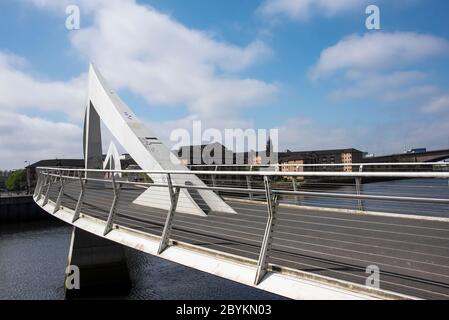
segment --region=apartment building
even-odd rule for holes
[[[362,162],[363,152],[353,148],[349,148],[347,149],[317,150],[315,151],[302,151],[296,152],[288,151],[279,153],[279,162],[281,171],[290,172],[312,171],[318,169],[322,171],[329,169],[324,165],[331,164],[348,164],[340,169],[347,172],[352,172],[354,167],[350,164]],[[305,164],[312,164],[316,165],[323,164],[322,167],[301,167]],[[290,166],[297,164],[299,167]],[[335,170],[336,168],[331,169]]]

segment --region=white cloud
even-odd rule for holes
[[[424,81],[429,79],[426,73],[418,71],[398,71],[384,74],[375,72],[347,73],[344,79],[350,83],[344,88],[339,88],[332,91],[330,97],[334,100],[340,101],[360,98],[373,97],[383,101],[394,101],[433,94],[438,90],[435,86],[420,84]]]
[[[243,47],[217,40],[206,32],[187,28],[169,16],[161,13],[148,6],[139,5],[133,0],[20,0],[24,3],[47,9],[65,19],[65,7],[70,4],[80,5],[81,15],[81,30],[69,32],[72,46],[78,54],[95,63],[115,90],[127,89],[142,96],[152,105],[186,105],[191,113],[187,117],[163,124],[170,128],[189,127],[192,119],[200,118],[205,121],[209,120],[209,126],[239,126],[247,122],[238,120],[240,109],[266,102],[278,91],[275,85],[242,75],[246,70],[270,56],[272,52],[263,42],[256,40]],[[54,112],[68,116],[68,121],[79,124],[84,108],[86,87],[84,74],[68,81],[57,81],[39,78],[28,73],[26,59],[0,51],[0,105],[2,118],[0,123],[1,141],[0,146],[4,151],[0,156],[0,167],[22,166],[21,159],[32,161],[43,158],[75,154],[80,157],[82,138],[80,127],[64,122],[54,122],[28,116],[18,113],[34,113]],[[170,132],[160,123],[154,123],[157,133]],[[105,138],[110,137],[106,131]],[[218,119],[213,125],[213,119]]]
[[[270,49],[262,42],[256,40],[242,47],[218,40],[206,32],[189,28],[148,6],[138,5],[134,0],[61,0],[21,0],[59,12],[63,18],[65,5],[74,3],[81,5],[82,29],[70,33],[72,46],[81,55],[95,63],[115,89],[128,89],[142,96],[152,105],[187,105],[191,114],[183,118],[165,122],[150,122],[152,128],[167,142],[170,129],[181,128],[190,129],[192,120],[202,119],[208,127],[224,128],[235,127],[253,127],[252,123],[238,117],[242,108],[264,103],[277,92],[278,86],[243,75],[246,71],[271,55]],[[446,40],[429,35],[396,32],[398,33],[372,33],[362,36],[353,35],[324,50],[318,62],[310,73],[316,80],[342,74],[349,88],[337,89],[334,93],[337,98],[344,99],[358,97],[356,90],[373,96],[382,93],[384,99],[396,100],[412,96],[418,92],[424,96],[432,96],[439,89],[422,83],[428,77],[426,73],[399,69],[411,63],[418,63],[447,53],[449,46]],[[432,122],[401,125],[397,123],[368,128],[360,127],[343,128],[337,125],[321,125],[307,119],[291,118],[281,128],[281,140],[285,147],[296,149],[310,149],[354,146],[379,153],[394,152],[401,149],[405,143],[431,147],[446,142],[449,119],[436,119]],[[55,156],[81,150],[81,129],[67,123],[57,123],[11,113],[5,115],[8,122],[18,122],[20,126],[37,128],[28,131],[38,140],[29,142],[19,134],[19,126],[12,128],[6,121],[0,122],[1,146],[7,152],[0,159],[3,164],[24,157],[31,153],[25,149],[34,142],[37,147],[34,153],[36,159]],[[23,61],[15,56],[4,57],[3,63],[0,56],[0,80],[5,70],[4,84],[8,85],[8,79],[37,93],[38,108],[42,110],[75,110],[74,113],[82,114],[83,100],[76,111],[74,106],[59,108],[62,103],[67,103],[66,95],[75,97],[80,78],[64,82],[39,80],[22,71]],[[333,16],[358,7],[362,1],[340,0],[327,1],[323,0],[305,1],[267,0],[260,9],[268,17],[283,15],[296,19],[305,19],[314,15]],[[11,98],[6,90],[4,97],[0,96],[1,107],[14,105],[18,108],[30,108],[36,99],[15,94]],[[435,99],[435,106],[430,110],[443,110],[446,105]],[[84,14],[89,14],[91,26],[85,25]],[[438,130],[437,134],[428,135],[429,126]],[[54,139],[54,131],[64,133]],[[51,95],[56,89],[64,95]],[[397,91],[385,90],[387,84]],[[17,139],[16,147],[10,143]]]
[[[207,129],[215,129],[220,131],[223,139],[222,143],[224,144],[225,133],[225,129],[240,129],[245,130],[250,128],[254,128],[254,123],[248,120],[235,118],[236,119],[222,119],[218,118],[205,120],[197,115],[190,115],[180,119],[161,122],[148,122],[148,127],[159,134],[159,138],[169,146],[171,146],[178,141],[170,141],[170,134],[176,130],[180,129],[185,130],[189,133],[191,139],[190,144],[197,144],[206,143],[209,141],[199,141],[194,137],[193,130],[193,121],[197,122],[200,121],[201,131],[203,135]]]
[[[314,150],[325,149],[346,148],[352,146],[354,146],[351,132],[344,127],[332,126],[324,126],[308,118],[296,116],[290,118],[282,125],[279,128],[280,150],[288,149],[293,150]]]
[[[312,15],[334,16],[354,9],[363,8],[368,2],[368,0],[267,0],[258,8],[258,12],[264,16],[270,18],[281,16],[285,16],[291,19],[304,21],[309,19]],[[365,12],[362,10],[361,14]]]
[[[115,88],[129,88],[135,93],[142,95],[149,103],[160,105],[187,105],[191,113],[197,113],[204,117],[221,116],[228,117],[235,114],[241,108],[265,102],[277,91],[276,86],[255,79],[239,76],[238,73],[271,55],[270,50],[261,42],[257,40],[244,47],[237,46],[216,40],[204,32],[187,28],[170,17],[151,8],[135,4],[133,1],[122,1],[120,5],[109,3],[95,11],[93,25],[73,33],[72,44],[80,53],[95,63]]]
[[[0,51],[0,151],[0,169],[10,169],[24,166],[24,160],[32,162],[47,158],[80,157],[82,153],[82,129],[76,125],[66,122],[49,121],[38,117],[31,117],[20,113],[24,112],[40,113],[45,112],[55,112],[67,116],[69,121],[77,122],[82,118],[85,99],[85,91],[86,87],[84,75],[68,81],[51,81],[38,79],[26,73],[27,62],[24,58],[8,53]]]
[[[393,119],[369,126],[364,126],[355,124],[351,126],[344,126],[337,123],[333,124],[323,124],[307,118],[295,117],[291,118],[279,128],[279,136],[281,144],[280,150],[284,150],[288,148],[292,150],[311,150],[345,148],[349,148],[353,147],[366,152],[372,152],[378,155],[397,153],[403,150],[415,147],[426,147],[429,149],[438,149],[446,145],[449,129],[449,118],[446,116],[429,119],[422,119],[422,121],[404,122],[400,119]],[[430,130],[433,134],[428,134]]]
[[[84,75],[68,81],[51,81],[35,79],[21,69],[26,65],[26,61],[20,57],[0,51],[0,108],[3,110],[15,110],[24,109],[46,111],[57,111],[68,115],[72,118],[81,118],[84,105],[84,100],[86,83]]]
[[[430,35],[407,32],[400,32],[390,33],[376,32],[374,33],[367,33],[363,36],[357,35],[353,35],[343,39],[336,44],[322,51],[318,63],[311,69],[311,75],[312,79],[317,79],[330,76],[338,72],[352,70],[366,71],[381,70],[403,66],[408,64],[421,62],[436,57],[449,54],[449,42],[445,39]]]
[[[31,117],[15,113],[1,110],[0,113],[0,149],[2,151],[0,155],[0,168],[5,169],[10,169],[24,166],[24,161],[32,162],[47,158],[60,158],[81,157],[82,151],[82,129],[75,125],[64,122],[54,122],[35,117]]]
[[[431,72],[415,71],[431,59],[446,58],[449,53],[449,43],[446,39],[430,35],[407,32],[400,32],[390,33],[376,32],[366,34],[362,36],[354,35],[344,38],[336,44],[323,50],[317,63],[311,70],[310,75],[312,80],[329,80],[337,84],[329,95],[332,100],[337,101],[372,98],[380,102],[407,102],[411,111],[421,111],[429,113],[445,110],[447,103],[447,94],[433,81]]]
[[[82,6],[83,10],[81,14],[87,13],[91,13],[95,10],[104,5],[108,3],[117,2],[115,3],[122,2],[130,0],[19,0],[26,4],[30,4],[35,6],[39,8],[43,8],[52,10],[59,13],[60,13],[62,17],[65,13],[65,9],[70,5],[75,5]]]
[[[145,98],[152,105],[186,105],[192,114],[198,114],[204,118],[217,117],[232,118],[239,114],[239,109],[265,103],[278,91],[278,86],[240,74],[249,68],[271,56],[271,51],[263,42],[256,40],[243,47],[217,40],[206,31],[197,30],[186,27],[171,17],[156,10],[149,6],[137,4],[135,0],[72,0],[21,0],[42,8],[46,8],[62,14],[65,7],[69,4],[79,5],[82,17],[82,29],[71,33],[71,43],[80,55],[95,63],[114,88],[118,90],[125,88]],[[83,14],[89,15],[92,24],[87,27],[84,23]]]
[[[422,111],[426,112],[427,113],[431,113],[445,111],[449,111],[449,94],[441,94],[443,95],[438,95],[432,98],[427,104],[422,107]]]
[[[421,85],[413,85],[405,87],[390,88],[390,90],[383,91],[383,94],[380,90],[384,89],[380,86],[377,95],[379,97],[385,101],[392,101],[409,100],[422,98],[426,99],[436,94],[441,91],[439,87],[435,85],[429,84],[423,84]]]

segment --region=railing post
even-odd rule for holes
[[[42,205],[43,208],[48,202],[49,198],[49,194],[52,183],[52,177],[50,176],[50,172],[48,172],[48,186],[45,193],[44,199]]]
[[[108,218],[105,229],[103,235],[105,235],[109,233],[112,229],[113,224],[113,220],[115,215],[116,208],[118,201],[121,188],[121,183],[116,183],[115,178],[115,174],[113,174],[112,177],[112,183],[114,195],[113,201],[110,210]]]
[[[38,190],[40,187],[41,180],[40,178],[40,174],[38,170],[36,173],[37,177],[37,181],[33,194],[33,198],[37,196],[38,192]]]
[[[40,192],[43,181],[43,177],[40,171],[37,171],[37,183],[34,192],[34,197],[38,197]]]
[[[212,183],[212,184],[215,189],[216,185],[216,175],[214,174],[211,175]],[[216,172],[218,169],[218,165],[216,165],[214,171]],[[218,191],[213,191],[216,192],[218,195]]]
[[[247,185],[247,187],[248,189],[252,189],[252,183],[251,179],[252,177],[248,175],[246,177]],[[253,193],[251,192],[249,192],[249,197],[252,201],[253,197]],[[250,170],[248,171],[252,171],[253,166],[250,166]]]
[[[171,233],[172,227],[172,223],[174,215],[177,205],[179,197],[180,189],[179,187],[176,187],[174,191],[173,188],[170,174],[167,174],[167,185],[170,197],[171,204],[167,216],[163,231],[161,237],[159,246],[157,254],[161,254],[169,245],[169,241]]]
[[[75,209],[74,215],[72,221],[72,223],[79,219],[82,205],[83,203],[85,191],[85,187],[86,183],[83,179],[81,171],[79,171],[78,174],[79,175],[80,187],[81,188],[77,203]]]
[[[41,173],[41,179],[43,179],[43,180],[39,188],[39,190],[37,196],[37,201],[39,201],[41,199],[44,188],[48,181],[48,174]]]
[[[297,192],[298,190],[297,181],[296,177],[292,177],[293,191]],[[300,197],[301,196],[296,195],[295,198],[297,204],[299,205],[301,204]]]
[[[356,191],[357,195],[361,196],[361,190],[362,178],[360,177],[356,177]],[[363,201],[362,199],[358,199],[357,202],[357,209],[360,211],[364,211],[364,206]],[[360,165],[359,167],[359,171],[360,173],[363,172],[363,165]]]
[[[297,180],[295,176],[290,177],[292,178],[293,191],[296,192],[298,191],[297,184]],[[296,203],[299,205],[301,204],[300,198],[299,196],[295,196]],[[295,172],[298,172],[299,168],[299,166],[297,166],[297,171]]]
[[[53,214],[57,212],[60,208],[61,201],[64,190],[64,181],[62,175],[63,175],[63,171],[61,169],[60,176],[60,188],[56,202],[53,212]]]
[[[278,204],[278,196],[272,194],[270,183],[268,176],[264,176],[264,182],[267,202],[268,218],[261,249],[257,266],[257,270],[254,285],[258,285],[266,273],[268,268],[268,257],[271,250],[272,240],[272,236],[274,228],[275,222],[275,217]]]

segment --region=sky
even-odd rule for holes
[[[94,63],[112,87],[142,120],[167,144],[172,145],[170,134],[180,128],[191,130],[193,121],[201,120],[202,129],[279,129],[279,150],[310,150],[353,147],[377,155],[401,152],[407,149],[422,147],[433,149],[449,148],[449,2],[445,0],[272,0],[218,1],[196,0],[1,0],[0,6],[0,169],[13,169],[46,158],[82,158],[82,130],[87,88],[86,80],[89,63]],[[365,23],[368,16],[365,11],[368,5],[377,5],[380,10],[380,30],[367,30]],[[68,5],[77,5],[80,11],[80,29],[70,30],[65,25],[69,15],[66,11]],[[104,143],[106,149],[111,138],[105,132]]]

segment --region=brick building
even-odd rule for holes
[[[363,152],[353,148],[349,148],[347,149],[317,150],[318,151],[302,151],[296,152],[288,151],[279,153],[279,162],[281,171],[290,172],[296,172],[311,171],[317,169],[314,167],[302,167],[299,165],[310,164],[321,164],[325,165],[330,164],[348,164],[347,166],[343,166],[342,170],[346,172],[352,172],[353,169],[351,164],[356,163],[361,163],[363,158]],[[295,165],[296,163],[300,167],[282,166],[285,165]],[[320,171],[326,170],[325,166],[319,168]]]

